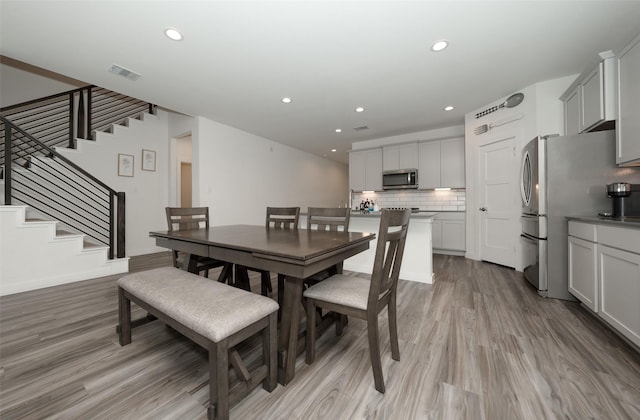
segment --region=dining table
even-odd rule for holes
[[[185,268],[191,271],[195,270],[195,259],[189,256],[205,256],[230,263],[265,270],[283,275],[285,279],[280,326],[278,334],[278,381],[283,385],[290,383],[295,376],[295,364],[298,353],[298,340],[304,279],[333,267],[341,267],[344,260],[368,249],[370,243],[375,237],[375,233],[359,232],[325,231],[298,229],[278,229],[252,225],[227,225],[202,229],[171,231],[158,231],[150,232],[150,237],[155,238],[157,246],[180,251],[186,253],[190,262]]]

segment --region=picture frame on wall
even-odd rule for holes
[[[149,171],[155,171],[156,169],[156,152],[151,150],[143,149],[142,150],[142,170]]]
[[[134,155],[122,154],[118,153],[118,176],[130,177],[134,177]]]

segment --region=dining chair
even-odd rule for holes
[[[186,208],[170,207],[166,207],[166,215],[169,232],[175,231],[199,229],[202,228],[209,229],[209,211],[208,207],[190,207]],[[217,280],[221,282],[226,282],[232,279],[232,264],[214,259],[204,256],[196,256],[196,273],[205,272],[205,277],[208,277],[209,271],[211,269],[223,267]],[[186,261],[185,254],[173,249],[172,254],[173,265],[178,268],[187,266],[190,261]]]
[[[371,362],[376,390],[384,394],[385,388],[381,364],[378,325],[378,314],[387,306],[392,359],[400,361],[397,327],[396,300],[398,279],[403,255],[410,216],[410,209],[402,210],[393,210],[383,209],[377,241],[376,253],[370,280],[362,278],[337,274],[306,289],[303,293],[305,301],[307,322],[306,345],[306,364],[313,364],[315,357],[316,323],[316,309],[321,308],[366,320]]]
[[[339,208],[308,207],[307,214],[307,230],[334,231],[343,231],[347,232],[349,227],[351,208]],[[304,286],[309,287],[335,274],[342,273],[342,269],[343,261],[338,264],[304,279]],[[323,317],[320,308],[317,312],[319,318],[317,321],[319,325],[326,316],[330,316],[334,318],[337,336],[341,335],[344,327],[348,322],[347,316],[338,314],[331,312]],[[278,290],[280,291],[283,285],[278,282]],[[282,303],[281,298],[278,303]]]
[[[348,231],[349,227],[351,210],[350,208],[334,208],[308,207],[307,214],[307,230],[334,231]],[[336,274],[340,271],[338,267],[333,268],[316,274],[306,279],[305,282],[309,284],[314,284],[319,281],[323,280],[331,275]]]
[[[266,207],[266,220],[265,224],[266,228],[281,229],[298,229],[300,211],[300,207]],[[269,271],[243,266],[236,265],[236,280],[243,289],[250,290],[248,271],[260,273],[261,279],[261,294],[267,296],[273,289],[271,281],[271,275]],[[278,301],[281,305],[283,294],[284,276],[278,274]]]

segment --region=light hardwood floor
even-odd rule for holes
[[[374,390],[364,322],[352,319],[339,339],[330,328],[318,341],[316,363],[307,367],[302,354],[298,357],[295,381],[285,387],[279,385],[271,394],[259,388],[231,409],[232,419],[587,419],[640,419],[640,354],[575,303],[540,298],[518,273],[505,267],[448,256],[434,256],[435,282],[433,286],[403,281],[399,284],[399,327],[401,362],[391,360],[386,315],[381,315],[382,360],[387,392],[383,395]],[[117,311],[116,275],[0,298],[0,418],[111,419],[206,419],[207,383],[207,352],[157,321],[134,330],[132,344],[120,348],[116,335]],[[169,253],[133,258],[130,271],[172,264]],[[259,290],[259,278],[252,277],[253,290]]]

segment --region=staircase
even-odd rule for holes
[[[108,259],[108,247],[94,244],[86,240],[86,235],[76,234],[59,228],[59,222],[33,219],[27,217],[27,206],[0,206],[0,295],[6,295],[87,279],[128,272],[128,258]]]
[[[0,296],[114,274],[128,272],[128,259],[125,255],[124,192],[116,192],[98,180],[107,179],[94,172],[95,165],[82,165],[82,153],[74,147],[93,149],[100,139],[109,138],[120,129],[128,130],[133,121],[142,125],[146,108],[153,109],[140,101],[94,87],[70,92],[69,109],[86,110],[87,118],[79,110],[71,128],[52,123],[50,108],[64,109],[59,105],[66,93],[43,99],[44,105],[30,103],[2,109],[0,148],[0,262]],[[5,200],[5,187],[6,169],[9,162],[11,166],[10,199]],[[11,147],[5,144],[5,130],[11,134]],[[23,126],[10,128],[18,119],[28,131],[21,130]],[[80,132],[95,140],[79,139],[76,134]],[[83,106],[83,96],[91,105]],[[90,169],[90,175],[80,168]],[[5,161],[10,157],[12,162]]]

